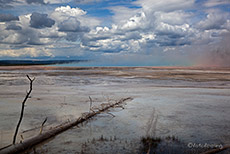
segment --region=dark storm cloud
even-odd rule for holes
[[[66,40],[69,41],[73,42],[78,41],[80,41],[82,36],[82,35],[78,33],[68,32],[67,35]]]
[[[84,26],[81,26],[81,24],[78,20],[74,19],[70,19],[68,20],[67,20],[58,25],[59,31],[64,32],[88,32],[89,30],[89,28]]]
[[[191,44],[191,43],[188,38],[184,37],[179,37],[181,38],[175,37],[173,38],[165,35],[163,36],[157,36],[155,41],[157,45],[158,43],[158,45],[163,47],[166,46],[182,46]]]
[[[6,22],[15,20],[19,20],[19,18],[18,17],[11,14],[0,14],[0,22]]]
[[[17,25],[11,24],[12,25],[8,25],[6,28],[6,30],[21,30],[22,28],[21,27]]]
[[[24,46],[31,45],[44,45],[45,43],[46,42],[42,42],[40,38],[41,34],[38,30],[30,28],[25,27],[21,28],[20,26],[13,24],[6,26],[6,29],[5,33],[10,33],[5,38],[3,34],[2,40],[0,37],[0,43],[11,45],[11,47],[16,45],[18,47],[22,46],[22,49]],[[9,32],[9,31],[10,30],[14,30],[14,32]],[[1,38],[1,34],[0,36]]]
[[[21,44],[26,45],[43,45],[45,44],[41,42],[40,39],[41,33],[35,29],[27,28],[28,29],[24,29],[20,31],[19,32],[20,36],[20,40],[24,42]]]
[[[47,17],[48,15],[46,14],[42,14],[35,12],[33,14],[32,12],[30,23],[30,27],[36,28],[40,29],[38,28],[52,27],[55,23],[56,22],[52,19]]]

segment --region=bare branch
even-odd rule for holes
[[[92,108],[92,104],[93,102],[91,97],[89,95],[90,105],[90,111],[91,111],[95,112],[94,111]]]
[[[30,81],[31,82],[33,82],[35,80],[35,76],[32,80],[29,76],[30,75],[26,75],[27,77]]]
[[[27,77],[29,79],[30,83],[30,88],[25,97],[22,103],[22,105],[20,117],[18,123],[16,127],[15,133],[13,139],[13,144],[15,144],[18,131],[23,117],[25,104],[28,98],[30,98],[30,95],[32,91],[32,86],[33,82],[35,79],[36,78],[31,79],[28,74]]]
[[[109,112],[106,113],[110,115],[114,117],[115,117],[115,115]]]
[[[44,125],[46,122],[48,118],[46,117],[41,126],[40,133],[41,135],[43,130]]]

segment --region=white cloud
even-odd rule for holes
[[[71,7],[67,5],[68,6],[61,6],[56,8],[50,15],[51,18],[55,20],[58,24],[64,21],[66,21],[70,19],[76,18],[76,20],[80,21],[81,25],[84,26],[90,27],[94,27],[100,24],[100,21],[98,19],[88,16],[86,11],[85,11],[81,9],[76,7],[77,8],[71,8]]]
[[[144,12],[139,12],[141,13],[138,13],[134,16],[132,17],[123,25],[121,27],[122,30],[127,30],[125,31],[130,30],[136,30],[140,28],[145,28],[147,25],[148,27],[147,22],[146,16]]]
[[[58,23],[62,22],[69,19],[70,18],[74,18],[78,19],[81,16],[86,14],[87,13],[79,8],[71,8],[71,7],[67,5],[68,6],[64,6],[58,7],[50,14],[50,17],[56,21]]]
[[[103,1],[101,0],[73,0],[78,4],[82,4],[93,3]]]
[[[178,25],[170,25],[166,23],[161,22],[161,23],[158,24],[156,28],[156,32],[161,35],[168,35],[173,34],[181,36],[183,36],[190,31],[190,26],[188,24]]]
[[[230,20],[227,20],[225,24],[224,23],[224,28],[230,32]]]
[[[181,10],[175,10],[177,11],[169,12],[155,12],[154,14],[156,18],[157,22],[163,22],[169,24],[177,25],[181,25],[187,23],[189,23],[191,19],[189,18],[193,16],[193,14],[191,13],[187,13]]]
[[[174,47],[167,47],[162,51],[165,52],[173,52],[177,49]]]
[[[135,8],[130,8],[122,6],[113,6],[115,7],[111,7],[107,8],[115,15],[113,17],[112,15],[113,23],[114,24],[125,24],[123,23],[127,22],[127,20],[134,16],[139,12],[141,11],[141,9]]]
[[[61,14],[61,15],[72,16],[76,16],[85,15],[87,12],[81,9],[76,7],[77,8],[71,8],[71,7],[67,5],[68,6],[62,6],[55,9],[55,12],[57,12]]]
[[[138,0],[133,3],[140,6],[142,6],[143,9],[149,12],[156,11],[166,11],[166,12],[170,11],[186,9],[187,8],[192,7],[195,1],[196,0],[169,0],[165,1],[167,0],[162,1],[158,0]]]
[[[17,49],[11,49],[1,50],[0,52],[0,56],[5,57],[29,57],[27,56],[32,57],[45,56],[49,56],[49,57],[53,55],[46,49],[42,48],[38,49],[33,47],[26,47],[28,48],[19,49],[15,50]]]
[[[70,0],[44,0],[45,3],[54,4],[63,3],[67,3],[72,1]]]
[[[228,0],[209,0],[203,4],[205,5],[203,6],[209,7],[213,7],[221,5],[230,5],[230,1]]]
[[[106,51],[112,49],[120,50],[120,52],[141,52],[144,48],[158,45],[163,46],[171,46],[190,44],[189,37],[192,37],[193,33],[196,32],[190,25],[190,19],[194,14],[183,11],[183,9],[187,8],[193,5],[194,1],[176,0],[172,0],[168,2],[162,1],[158,1],[140,0],[133,3],[142,6],[142,8],[130,8],[117,6],[115,7],[109,8],[114,14],[113,18],[114,24],[112,24],[111,28],[105,27],[97,27],[94,31],[93,29],[87,34],[85,36],[82,43],[81,46],[90,50]]]
[[[228,16],[230,15],[223,12],[215,11],[216,12],[212,12],[207,15],[205,20],[201,20],[197,25],[197,28],[204,29],[202,30],[218,29],[222,29],[224,24],[228,21],[227,20]]]
[[[170,0],[166,1],[154,0],[137,0],[126,6],[115,6],[103,8],[104,9],[109,9],[113,15],[99,18],[90,15],[82,9],[77,7],[70,7],[69,5],[61,6],[46,11],[47,17],[56,21],[51,27],[44,27],[41,29],[35,29],[30,27],[31,15],[33,13],[18,16],[20,21],[0,22],[0,47],[2,52],[0,56],[10,55],[15,57],[20,56],[29,56],[34,57],[43,55],[48,56],[61,56],[80,55],[93,57],[94,56],[108,55],[112,56],[117,55],[135,55],[134,57],[138,59],[139,54],[148,55],[159,55],[181,53],[187,52],[186,49],[193,49],[193,46],[197,47],[214,44],[224,35],[229,34],[230,28],[230,20],[229,12],[218,10],[217,6],[228,3],[227,1],[211,0],[207,1],[196,10],[195,0]],[[44,0],[47,6],[54,7],[58,5],[48,5],[50,4],[67,2],[63,0]],[[85,3],[92,2],[95,0],[80,0],[74,2]],[[105,19],[111,18],[111,23],[106,22],[106,26],[103,24]],[[22,28],[15,28],[6,28],[10,25],[16,25]],[[140,7],[127,7],[136,5]],[[208,15],[202,19],[203,15]],[[148,56],[145,58],[149,60]]]

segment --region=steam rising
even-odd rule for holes
[[[216,45],[214,49],[209,49],[202,54],[201,57],[198,58],[198,60],[197,64],[200,66],[206,66],[223,67],[230,67],[230,36],[229,34],[224,36],[223,35],[222,39],[219,44]]]

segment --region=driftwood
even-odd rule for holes
[[[65,123],[65,124],[43,133],[29,139],[28,139],[21,143],[15,144],[5,148],[0,151],[0,154],[13,154],[22,152],[36,145],[41,143],[46,140],[57,135],[66,130],[84,122],[97,115],[98,114],[107,110],[123,103],[124,102],[133,99],[130,97],[122,99],[121,100],[113,104],[109,104],[106,106],[94,112],[90,112],[87,114],[78,118],[76,121]]]
[[[18,131],[23,117],[25,104],[28,98],[29,98],[32,91],[32,86],[33,82],[35,79],[36,78],[31,79],[27,74],[27,78],[29,79],[30,83],[30,89],[27,93],[26,96],[23,101],[22,104],[21,112],[20,117],[18,123],[16,127],[15,133],[13,139],[13,144],[15,144]]]

